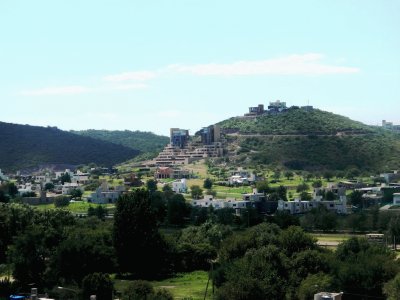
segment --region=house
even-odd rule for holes
[[[0,171],[0,181],[6,181],[9,179],[4,173],[3,175],[1,168]]]
[[[55,179],[59,179],[62,175],[68,173],[71,179],[73,176],[73,172],[69,169],[65,169],[65,171],[57,172],[55,172]]]
[[[89,173],[84,173],[78,170],[75,174],[73,174],[71,178],[71,182],[81,184],[87,184],[89,181]]]
[[[314,300],[341,300],[342,298],[343,293],[333,293],[325,292],[321,292],[314,295]]]
[[[293,201],[289,201],[279,200],[277,209],[281,211],[287,211],[291,214],[300,214],[308,212],[312,209],[320,206],[324,206],[328,210],[333,211],[339,214],[347,214],[347,201],[346,196],[340,196],[340,200],[327,201],[318,199],[307,201],[296,199]]]
[[[170,167],[159,167],[156,169],[155,176],[154,174],[155,179],[166,179],[171,178],[172,172],[173,174],[173,169]]]
[[[78,189],[82,191],[83,192],[84,188],[77,183],[73,183],[65,182],[62,186],[62,194],[65,195],[69,195],[73,192],[71,191]]]
[[[186,179],[180,179],[182,180],[177,180],[173,182],[172,183],[172,190],[176,193],[185,193],[187,192],[187,188]]]
[[[123,186],[119,186],[112,188],[108,186],[107,182],[104,181],[100,187],[96,189],[96,191],[90,195],[88,199],[90,202],[98,204],[115,203],[118,199],[125,191],[125,187]]]
[[[400,193],[394,193],[393,196],[393,205],[400,205]]]
[[[207,195],[209,196],[206,196],[202,199],[193,200],[192,203],[193,206],[206,207],[212,207],[215,209],[227,208],[231,208],[234,209],[236,215],[240,216],[242,210],[248,208],[252,207],[254,208],[256,207],[254,202],[250,201],[246,201],[233,199],[225,199],[227,200],[219,199],[213,199],[213,196]]]

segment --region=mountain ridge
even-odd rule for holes
[[[82,164],[94,163],[105,166],[112,166],[116,164],[132,158],[140,154],[140,151],[123,146],[88,137],[81,136],[53,127],[44,127],[0,122],[0,168],[7,170],[15,170],[35,167],[41,164],[53,163],[77,165]]]

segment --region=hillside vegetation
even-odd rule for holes
[[[233,118],[220,123],[221,127],[234,134],[227,135],[229,143],[236,146],[236,151],[233,159],[241,163],[275,165],[280,165],[291,169],[320,170],[326,169],[335,170],[343,170],[356,168],[367,171],[381,171],[400,167],[400,135],[385,130],[360,123],[339,115],[319,110],[307,111],[300,109],[289,109],[288,111],[277,115],[261,116],[255,119]]]
[[[300,134],[324,134],[328,135],[340,133],[371,133],[375,131],[371,127],[359,122],[354,121],[346,117],[315,109],[311,111],[307,111],[302,109],[291,108],[286,112],[275,115],[266,115],[251,119],[240,118],[236,117],[220,122],[221,127],[225,129],[233,129],[242,133],[265,134],[283,135]]]
[[[75,131],[71,131],[73,133],[98,139],[122,145],[130,148],[139,150],[143,152],[160,152],[169,141],[169,138],[165,136],[161,136],[150,132],[132,131],[127,130],[121,131],[97,130],[89,129],[91,130]]]
[[[105,166],[110,166],[132,158],[139,154],[140,151],[123,146],[88,137],[78,135],[60,130],[56,128],[13,124],[0,122],[0,168],[7,170],[16,170],[26,168],[35,167],[41,164],[51,163],[62,164],[70,164],[74,165],[92,163]]]

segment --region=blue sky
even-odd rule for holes
[[[279,99],[291,105],[305,105],[309,103],[319,108],[341,114],[368,124],[376,125],[383,119],[400,123],[400,0],[297,1],[153,0],[142,1],[126,0],[2,0],[0,6],[0,121],[16,123],[58,127],[62,129],[121,129],[152,131],[161,134],[168,134],[170,126],[190,129],[192,133],[202,127],[246,112],[249,107]]]

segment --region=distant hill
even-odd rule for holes
[[[93,163],[104,166],[110,166],[131,159],[141,152],[134,149],[89,137],[81,136],[51,127],[43,127],[13,124],[0,122],[0,168],[7,170],[16,170],[26,168],[35,167],[42,164],[69,164],[73,165]]]
[[[76,131],[70,131],[73,133],[80,135],[94,138],[122,145],[130,148],[139,150],[142,152],[160,152],[169,141],[169,138],[165,136],[161,136],[150,132],[132,131],[126,130],[122,131],[118,131],[98,130],[88,129],[90,130]]]
[[[353,168],[369,171],[378,171],[400,168],[400,135],[385,130],[381,128],[366,125],[342,116],[316,109],[309,111],[302,109],[292,108],[287,111],[276,115],[265,115],[254,118],[246,118],[238,117],[229,119],[219,123],[227,135],[232,159],[242,163],[255,164],[278,165],[293,169],[318,170],[345,170]]]

